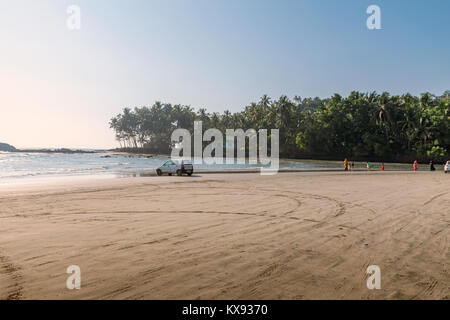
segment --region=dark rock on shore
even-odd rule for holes
[[[11,152],[17,151],[17,150],[14,146],[4,143],[0,143],[0,151],[4,151]]]

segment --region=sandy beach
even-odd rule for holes
[[[161,177],[60,181],[54,183],[0,186],[0,299],[450,299],[450,177],[440,172],[371,172],[320,172],[316,173],[282,173],[275,176],[261,176],[257,174],[206,174],[193,177]],[[377,264],[381,269],[382,289],[368,291],[366,267]],[[81,267],[81,290],[66,289],[67,269],[71,264]]]

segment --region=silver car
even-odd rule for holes
[[[193,173],[193,166],[191,162],[184,160],[180,161],[176,161],[168,160],[168,161],[158,168],[156,170],[157,175],[160,176],[164,174],[169,174],[167,175],[172,176],[174,174],[181,176],[186,173],[190,177]]]

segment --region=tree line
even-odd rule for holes
[[[225,129],[280,129],[280,156],[290,158],[339,159],[346,157],[356,160],[395,161],[429,160],[446,161],[450,154],[450,91],[446,91],[442,96],[435,96],[429,93],[423,94],[419,97],[408,94],[392,96],[388,93],[363,93],[354,91],[347,98],[336,94],[330,98],[303,98],[296,96],[292,99],[282,95],[277,101],[265,95],[257,102],[250,103],[240,112],[209,113],[206,109],[202,108],[196,111],[190,106],[157,102],[150,107],[123,108],[123,112],[112,118],[110,124],[123,151],[156,153],[165,154],[170,152],[172,131],[178,128],[188,129],[193,132],[194,121],[203,121],[203,131],[214,127],[225,133]]]

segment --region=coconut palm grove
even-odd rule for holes
[[[252,102],[240,112],[209,113],[204,107],[196,111],[190,106],[157,102],[150,106],[123,109],[122,113],[111,119],[110,126],[115,132],[121,150],[130,152],[169,153],[171,145],[171,134],[175,128],[183,128],[193,131],[194,121],[203,121],[203,131],[209,128],[226,129],[280,129],[280,156],[287,158],[304,158],[337,160],[347,156],[357,160],[367,160],[408,162],[416,159],[420,161],[445,161],[450,154],[450,90],[439,96],[426,93],[416,97],[410,94],[399,95],[353,92],[347,98],[336,94],[330,98],[303,98],[296,96],[292,99],[282,95],[277,101],[265,95],[257,102]]]

